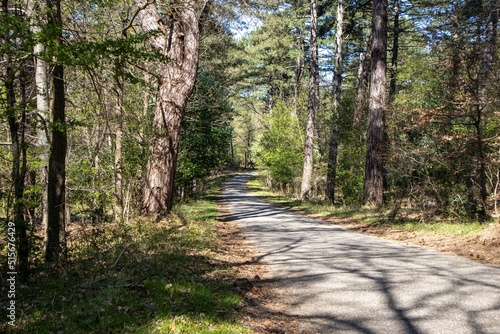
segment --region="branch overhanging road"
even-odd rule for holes
[[[242,174],[229,180],[223,193],[223,200],[229,211],[223,219],[236,222],[243,230],[249,241],[257,250],[259,260],[270,267],[275,282],[282,291],[287,291],[286,301],[289,306],[288,312],[304,325],[304,329],[312,333],[376,333],[413,334],[427,333],[446,334],[487,333],[500,334],[500,267],[481,265],[469,260],[419,247],[406,245],[349,231],[339,227],[292,213],[259,200],[245,189],[245,183],[251,174]]]

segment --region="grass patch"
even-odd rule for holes
[[[414,221],[403,221],[401,222],[387,222],[386,224],[390,226],[405,230],[414,231],[420,231],[448,235],[467,235],[472,233],[481,231],[487,225],[477,222],[436,222]]]
[[[104,223],[94,226],[90,224],[71,227],[69,262],[63,269],[38,265],[26,286],[18,283],[16,298],[16,326],[12,327],[1,321],[0,332],[7,333],[251,333],[241,325],[235,311],[242,298],[231,287],[230,265],[224,262],[217,253],[216,223],[217,211],[215,200],[219,188],[223,180],[217,180],[200,199],[186,202],[176,206],[173,214],[159,221],[151,219],[139,219],[125,226],[112,223]],[[2,320],[6,319],[6,297],[0,303]]]
[[[362,225],[366,226],[373,225],[381,225],[392,228],[410,231],[417,231],[456,236],[472,234],[480,231],[488,225],[477,222],[440,220],[421,220],[403,219],[391,220],[387,218],[390,214],[390,210],[386,211],[379,210],[379,211],[366,210],[359,207],[344,207],[332,205],[323,201],[302,201],[297,199],[291,198],[280,192],[272,190],[266,187],[264,177],[258,175],[251,178],[248,183],[249,189],[258,196],[263,199],[287,207],[320,217],[335,217],[342,220],[349,220],[358,222]]]

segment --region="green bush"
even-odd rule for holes
[[[290,109],[285,106],[284,102],[279,101],[265,121],[268,130],[262,135],[257,155],[258,162],[269,169],[270,175],[274,183],[277,183],[282,185],[290,183],[296,176],[300,176],[303,157],[303,140],[299,125],[298,119],[292,116]]]

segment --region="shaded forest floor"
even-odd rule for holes
[[[210,186],[199,199],[187,201],[176,206],[172,214],[158,219],[151,217],[139,217],[122,224],[111,222],[94,222],[76,219],[67,227],[68,239],[68,258],[66,263],[59,265],[42,264],[39,253],[34,258],[29,282],[16,282],[16,317],[14,327],[0,321],[0,333],[214,333],[253,333],[251,326],[274,326],[274,320],[265,321],[274,313],[279,318],[279,307],[270,308],[268,300],[275,302],[276,298],[267,298],[270,289],[259,285],[265,283],[265,271],[252,262],[252,253],[244,247],[240,247],[236,231],[217,219],[219,212],[216,202],[224,177],[211,180]],[[0,278],[5,281],[6,248],[0,241]],[[0,303],[0,317],[7,320],[7,298],[1,298]],[[6,286],[1,284],[0,295],[6,296]],[[278,330],[270,333],[283,333]],[[251,318],[255,321],[245,321]]]

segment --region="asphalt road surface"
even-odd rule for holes
[[[240,225],[253,246],[257,249],[259,261],[269,265],[275,282],[282,291],[287,291],[288,312],[304,325],[304,329],[312,333],[367,333],[402,334],[431,333],[442,334],[483,333],[500,334],[500,267],[483,265],[458,257],[415,246],[410,246],[348,231],[342,228],[292,213],[263,202],[247,192],[244,185],[250,174],[234,176],[227,184],[223,197],[230,213],[224,219],[234,221]]]

